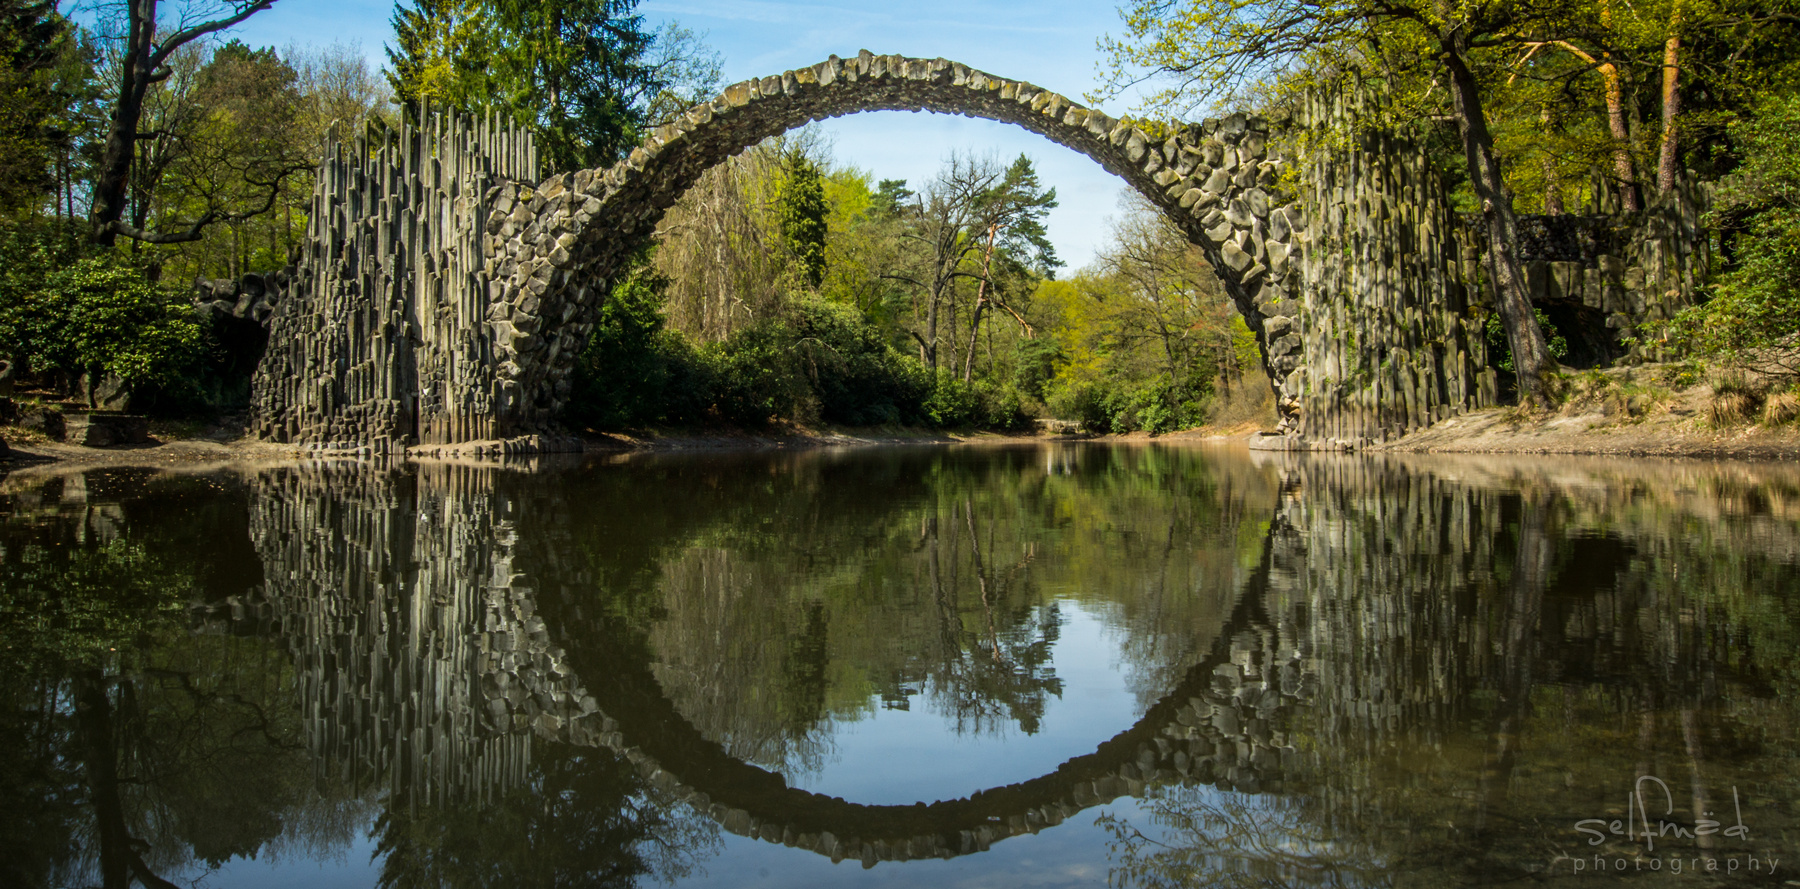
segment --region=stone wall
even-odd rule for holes
[[[461,442],[494,437],[495,357],[487,326],[488,288],[479,238],[492,191],[503,178],[533,180],[537,177],[536,149],[524,132],[488,119],[470,120],[430,113],[419,127],[404,122],[398,130],[372,131],[331,148],[317,175],[306,247],[293,272],[295,297],[279,301],[270,320],[270,343],[253,382],[251,433],[266,440],[366,447],[385,453],[418,442]]]
[[[1544,310],[1570,343],[1571,351],[1564,361],[1574,367],[1588,367],[1617,360],[1658,361],[1671,357],[1660,341],[1642,335],[1649,328],[1693,304],[1712,263],[1709,235],[1699,220],[1711,204],[1708,189],[1685,180],[1677,189],[1651,197],[1644,210],[1632,214],[1620,211],[1601,185],[1595,188],[1600,197],[1591,213],[1581,216],[1521,216],[1522,256],[1533,303]]]

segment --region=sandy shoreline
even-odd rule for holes
[[[1715,460],[1800,461],[1800,424],[1791,423],[1771,429],[1756,426],[1710,429],[1699,410],[1676,402],[1645,417],[1621,419],[1598,410],[1529,415],[1507,408],[1473,412],[1369,449],[1374,452],[1538,455],[1547,454],[1628,457],[1671,457]],[[1092,436],[975,434],[959,435],[909,430],[790,430],[760,433],[733,431],[718,433],[617,433],[583,436],[585,453],[776,450],[858,446],[929,445],[983,446],[1059,441],[1184,444],[1200,442],[1242,444],[1258,431],[1253,426],[1196,429],[1156,436],[1140,433]],[[300,446],[214,437],[107,448],[48,442],[10,443],[11,460],[0,460],[0,473],[60,468],[135,467],[205,471],[215,466],[276,465],[326,459],[355,459],[353,454],[314,451]]]

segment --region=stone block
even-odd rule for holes
[[[21,427],[41,434],[54,441],[64,441],[66,437],[66,419],[58,408],[39,407],[20,411],[18,423]]]
[[[71,443],[98,448],[132,444],[141,444],[150,442],[147,418],[135,415],[90,413],[71,415],[68,424],[68,438]]]

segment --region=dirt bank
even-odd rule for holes
[[[1655,456],[1755,460],[1800,460],[1800,423],[1788,422],[1770,426],[1752,422],[1714,423],[1716,393],[1703,385],[1642,407],[1639,416],[1617,400],[1575,404],[1557,412],[1531,413],[1505,408],[1476,412],[1442,422],[1377,448],[1386,451],[1448,453],[1576,454],[1626,456]]]
[[[1714,390],[1701,386],[1637,406],[1614,399],[1578,399],[1560,411],[1534,414],[1506,408],[1476,412],[1446,421],[1371,450],[1395,452],[1489,454],[1566,454],[1800,461],[1800,423],[1713,425]],[[812,430],[798,427],[763,431],[647,432],[592,434],[582,437],[588,453],[643,451],[729,451],[879,445],[992,445],[1079,440],[1120,443],[1242,442],[1259,430],[1253,423],[1226,427],[1209,427],[1156,436],[1144,434],[1085,436],[1055,435],[948,434],[922,430]],[[329,457],[295,445],[279,445],[245,439],[231,430],[213,429],[191,439],[164,430],[156,443],[99,449],[41,440],[18,440],[3,430],[14,459],[0,462],[0,472],[66,466],[179,468],[201,472],[214,465],[277,464]]]

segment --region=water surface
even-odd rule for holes
[[[0,886],[116,886],[159,879],[202,886],[901,886],[1781,885],[1800,876],[1795,655],[1800,639],[1800,471],[1784,466],[1574,459],[1255,455],[1207,447],[1060,445],[982,448],[915,447],[758,454],[640,455],[512,466],[320,464],[206,472],[130,470],[19,473],[0,487]]]

